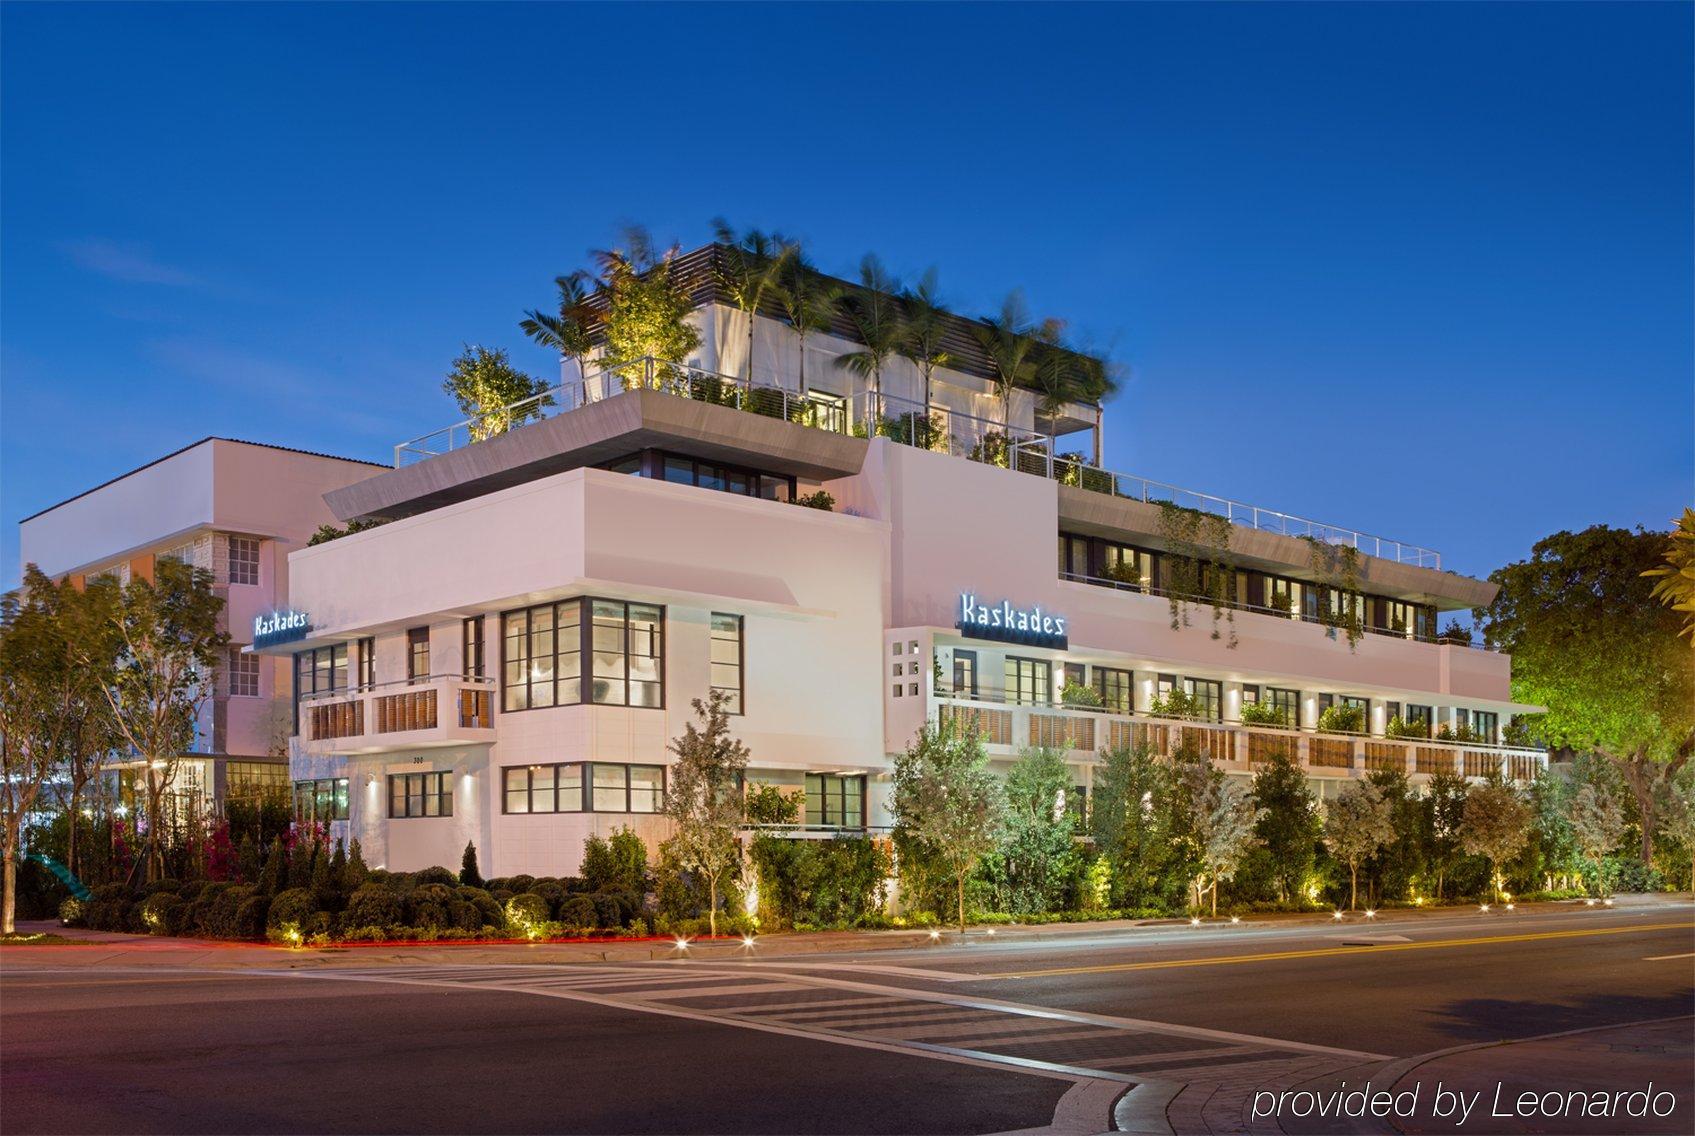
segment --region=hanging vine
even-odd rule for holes
[[[1360,596],[1360,562],[1358,549],[1351,545],[1338,545],[1310,536],[1301,536],[1309,545],[1309,567],[1329,591],[1319,606],[1319,619],[1333,639],[1338,630],[1344,632],[1351,652],[1364,634],[1363,620],[1357,602]],[[1344,602],[1339,606],[1336,595],[1340,591]]]
[[[1166,546],[1163,586],[1170,606],[1172,630],[1189,625],[1188,604],[1201,598],[1212,608],[1212,640],[1224,638],[1220,624],[1227,624],[1229,648],[1237,647],[1232,600],[1234,571],[1228,555],[1232,529],[1228,518],[1161,501],[1160,532]]]

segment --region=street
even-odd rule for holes
[[[1407,1093],[1424,1081],[1418,1114],[1392,1121],[1401,1131],[1455,1131],[1455,1120],[1430,1115],[1436,1080],[1482,1096],[1460,1131],[1690,1132],[1695,936],[1687,901],[1636,906],[1398,915],[1340,925],[1313,921],[1051,932],[1009,928],[920,947],[788,955],[712,944],[651,961],[538,965],[527,947],[387,952],[107,951],[82,947],[7,948],[0,956],[0,1075],[6,1132],[992,1132],[1034,1128],[1063,1132],[1391,1131],[1389,1119],[1301,1116],[1299,1092],[1364,1086]],[[1521,1090],[1635,1091],[1651,1080],[1676,1106],[1662,1117],[1489,1116],[1501,1081],[1509,1102]]]

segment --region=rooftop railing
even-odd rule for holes
[[[849,436],[884,436],[899,443],[1027,473],[1113,497],[1153,504],[1167,503],[1223,517],[1232,524],[1255,530],[1356,548],[1363,555],[1440,570],[1441,555],[1428,548],[1088,464],[1080,455],[1057,453],[1052,435],[1009,428],[999,421],[869,390],[848,397],[817,390],[799,391],[768,380],[731,376],[644,356],[631,362],[602,364],[585,377],[396,445],[393,458],[397,468],[435,457],[537,421],[548,419],[633,389],[645,388]]]

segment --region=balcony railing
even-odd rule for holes
[[[1548,764],[1545,751],[1472,742],[1386,738],[1303,729],[1180,720],[1081,707],[1000,702],[979,696],[956,696],[944,691],[935,697],[935,714],[977,731],[986,746],[1013,751],[1026,747],[1052,748],[1093,758],[1100,749],[1147,746],[1167,755],[1181,748],[1194,748],[1215,762],[1248,772],[1282,754],[1319,776],[1362,777],[1377,770],[1397,770],[1411,776],[1445,772],[1478,779],[1498,771],[1514,781],[1529,781]]]
[[[304,696],[300,707],[301,721],[300,740],[304,743],[336,743],[351,748],[380,748],[392,744],[423,744],[418,735],[439,734],[439,744],[475,739],[479,732],[492,730],[493,679],[455,675],[434,675],[422,678]]]
[[[1058,578],[1066,581],[1168,599],[1174,597],[1185,603],[1200,605],[1211,605],[1213,597],[1179,592],[1125,580],[1061,571]],[[1363,632],[1380,636],[1434,644],[1462,646],[1480,650],[1496,650],[1482,641],[1446,633],[1435,635],[1421,634],[1403,629],[1380,627],[1367,622],[1360,627]],[[1302,610],[1251,604],[1225,598],[1219,605],[1233,611],[1264,615],[1282,620],[1341,627],[1339,622],[1328,622],[1318,615]]]
[[[761,379],[746,379],[646,357],[623,363],[601,364],[591,373],[495,411],[475,416],[394,446],[394,464],[398,468],[450,452],[533,422],[554,417],[633,389],[645,388],[837,433],[861,437],[884,436],[904,444],[1032,474],[1102,494],[1147,503],[1165,502],[1216,515],[1250,529],[1352,547],[1366,555],[1440,570],[1440,554],[1420,546],[1087,464],[1079,455],[1057,453],[1053,435],[1011,429],[1001,422],[868,390],[851,397],[792,389]]]

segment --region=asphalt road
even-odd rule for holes
[[[1683,907],[1447,915],[1369,925],[1149,929],[1037,939],[1015,935],[948,937],[926,949],[796,957],[573,965],[459,964],[447,957],[366,965],[356,956],[319,969],[120,969],[55,962],[52,948],[0,954],[0,1129],[24,1132],[992,1132],[1056,1124],[1055,1131],[1100,1131],[1116,1124],[1140,1131],[1241,1131],[1254,1093],[1417,1077],[1419,1067],[1440,1068],[1451,1084],[1497,1072],[1535,1085],[1633,1088],[1650,1076],[1674,1090],[1679,1111],[1662,1121],[1473,1119],[1457,1131],[1690,1132],[1695,1080],[1688,1043],[1695,1023],[1695,922]],[[1283,1118],[1256,1123],[1255,1131],[1370,1131],[1375,1127]],[[1491,1050],[1463,1047],[1591,1031]]]

